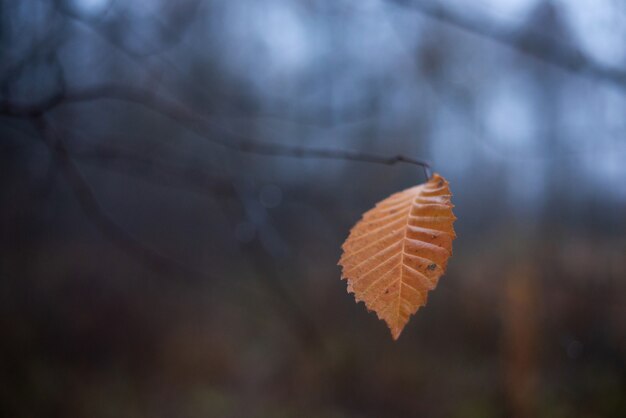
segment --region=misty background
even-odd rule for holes
[[[457,0],[267,1],[241,0],[0,0],[0,328],[0,415],[12,417],[626,417],[626,3],[620,0]],[[447,271],[396,343],[383,323],[347,293],[337,265],[342,243],[361,214],[388,195],[426,180],[422,167],[392,161],[395,156],[425,160],[451,183],[458,238]]]

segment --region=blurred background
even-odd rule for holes
[[[621,0],[403,0],[320,1],[256,0],[3,0],[0,6],[0,416],[11,417],[626,417],[626,3]],[[395,343],[385,325],[347,293],[337,262],[343,240],[364,211],[392,193],[424,181],[423,169],[411,164],[383,164],[395,155],[426,160],[451,183],[458,235],[447,274]]]

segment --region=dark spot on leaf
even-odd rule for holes
[[[428,265],[427,269],[430,271],[434,271],[436,269],[437,265],[435,263],[431,263],[433,264]]]

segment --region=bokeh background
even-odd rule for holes
[[[626,3],[620,0],[405,0],[262,0],[3,0],[0,6],[0,416],[9,417],[626,417]],[[451,183],[458,236],[448,271],[396,343],[383,323],[348,295],[337,264],[342,242],[362,213],[392,193],[425,180],[420,166],[358,161],[365,155],[427,159]]]

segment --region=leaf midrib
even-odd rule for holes
[[[402,239],[401,253],[400,264],[400,276],[399,281],[400,283],[398,291],[398,297],[396,301],[397,307],[396,311],[395,324],[396,328],[399,325],[400,303],[402,295],[402,287],[404,283],[404,270],[403,268],[404,264],[405,248],[407,240],[407,233],[412,211],[416,200],[419,195],[419,192],[410,201],[407,212],[406,217],[406,221],[404,227],[404,231]]]

